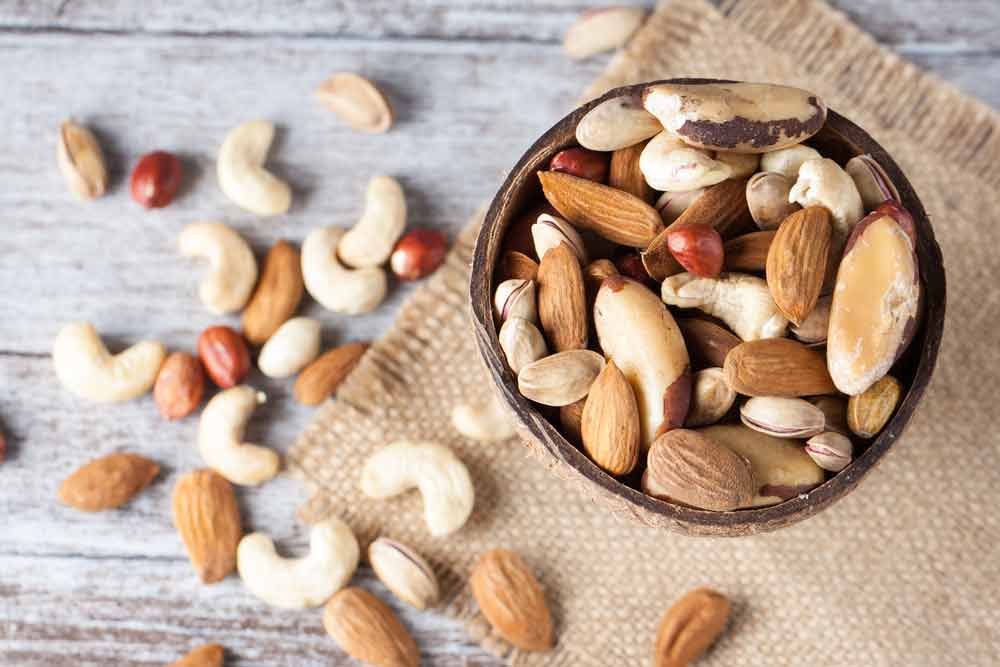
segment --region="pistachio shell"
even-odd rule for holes
[[[805,400],[797,398],[771,397],[755,397],[747,401],[740,409],[741,420],[746,426],[757,431],[778,437],[789,438],[803,438],[821,433],[825,426],[825,415],[819,408]]]

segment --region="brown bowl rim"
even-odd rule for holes
[[[811,491],[773,506],[727,512],[714,512],[681,506],[652,498],[601,471],[527,400],[516,390],[516,381],[500,351],[492,310],[493,276],[496,259],[488,261],[489,230],[496,225],[504,200],[515,191],[517,177],[542,153],[553,149],[553,144],[591,108],[612,97],[640,94],[645,87],[661,83],[690,83],[731,82],[717,79],[679,78],[654,81],[616,88],[570,112],[550,128],[523,154],[492,200],[479,233],[473,255],[470,292],[476,343],[503,399],[519,420],[519,433],[529,446],[568,466],[582,480],[598,486],[605,501],[618,497],[615,509],[649,525],[661,526],[689,535],[737,536],[775,530],[816,514],[851,492],[884,457],[901,436],[924,394],[935,367],[943,333],[946,302],[946,285],[942,254],[923,206],[905,175],[889,154],[863,129],[831,109],[826,122],[863,153],[869,153],[884,167],[899,191],[902,202],[914,218],[918,240],[917,249],[925,301],[924,318],[911,344],[923,343],[913,379],[892,419],[870,446],[845,469]]]

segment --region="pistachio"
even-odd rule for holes
[[[729,165],[714,159],[708,151],[688,146],[669,133],[663,132],[652,139],[643,150],[639,160],[640,168],[649,186],[656,190],[667,191],[684,191],[702,188],[719,183],[733,176],[733,168]]]
[[[440,597],[439,585],[432,568],[416,551],[401,543],[381,536],[369,545],[368,554],[369,562],[381,582],[400,599],[419,609],[425,609],[434,605]]]
[[[813,309],[800,325],[793,325],[790,329],[795,337],[809,346],[816,346],[825,343],[827,337],[832,299],[831,295],[820,297]]]
[[[870,438],[875,436],[883,429],[898,405],[902,390],[900,383],[894,377],[886,375],[861,394],[850,397],[847,406],[847,422],[851,431],[862,438]]]
[[[92,199],[102,196],[105,192],[107,184],[107,173],[101,148],[94,134],[88,129],[71,120],[67,120],[61,125],[57,153],[58,165],[64,176],[71,191],[81,199]]]
[[[548,352],[545,340],[538,328],[529,320],[515,315],[507,319],[501,327],[498,336],[500,345],[513,372],[517,374],[526,366],[546,356]]]
[[[766,153],[761,156],[760,167],[763,172],[772,172],[780,174],[792,182],[797,179],[799,170],[802,164],[807,161],[823,157],[818,151],[808,146],[799,144],[780,150]]]
[[[511,317],[522,317],[534,323],[538,321],[536,282],[532,280],[516,279],[508,279],[499,284],[495,293],[494,303],[496,316],[502,322]]]
[[[662,194],[656,203],[655,207],[660,214],[664,224],[668,225],[674,222],[685,211],[690,207],[697,198],[704,194],[707,188],[698,188],[693,190],[681,191],[667,191]]]
[[[716,423],[729,411],[736,399],[736,393],[728,384],[725,379],[723,369],[718,367],[714,367],[701,370],[694,374],[691,403],[685,422],[685,427],[702,426]]]
[[[819,467],[832,472],[838,472],[842,470],[851,462],[853,446],[849,438],[842,434],[830,430],[813,436],[806,442],[805,451]]]
[[[871,155],[857,155],[846,163],[845,170],[854,181],[866,210],[872,210],[885,201],[889,200],[900,201],[899,192],[883,168]]]
[[[823,432],[825,425],[825,415],[819,408],[805,400],[798,398],[772,397],[753,397],[740,408],[741,421],[751,429],[777,437],[788,438],[804,438]]]
[[[767,171],[757,173],[748,181],[746,191],[747,202],[750,213],[754,221],[761,230],[775,230],[785,218],[801,208],[798,203],[789,202],[789,195],[793,182],[782,174]]]
[[[576,349],[564,351],[545,357],[522,368],[518,376],[518,388],[523,396],[537,403],[555,407],[560,407],[576,402],[587,395],[592,384],[605,365],[604,357],[596,352]]]
[[[536,223],[531,227],[531,231],[537,256],[541,260],[547,251],[558,246],[561,242],[565,242],[577,257],[582,267],[588,263],[587,255],[584,243],[577,230],[564,219],[543,212],[538,218]]]

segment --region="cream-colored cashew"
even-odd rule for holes
[[[284,558],[278,555],[271,537],[259,532],[244,536],[239,544],[237,552],[237,567],[243,583],[255,596],[276,607],[295,609],[319,606],[347,584],[357,568],[360,556],[360,547],[350,527],[340,519],[330,518],[314,525],[310,532],[310,550],[308,555],[300,558]]]
[[[200,453],[206,464],[231,482],[240,485],[256,485],[275,477],[280,466],[280,459],[276,451],[254,444],[243,442],[246,424],[256,406],[266,401],[266,395],[246,385],[241,385],[221,392],[211,399],[204,408],[200,419],[198,438]]]
[[[452,415],[452,422],[457,431],[466,437],[482,442],[493,442],[506,440],[514,436],[515,430],[511,417],[495,395],[491,395],[484,403],[460,403],[453,408]]]
[[[747,274],[725,273],[718,278],[701,278],[686,272],[671,276],[664,280],[661,289],[661,298],[665,303],[682,308],[698,308],[708,314],[723,320],[742,340],[747,341],[784,336],[788,322],[777,307],[764,280]]]
[[[267,341],[261,349],[258,359],[258,366],[262,373],[268,377],[279,379],[291,377],[300,371],[318,356],[321,343],[321,325],[319,321],[306,317],[296,317],[285,322]]]
[[[713,185],[732,177],[733,166],[714,159],[709,151],[689,146],[668,132],[662,132],[647,143],[640,156],[639,167],[648,185],[655,190],[679,192],[698,189]]]
[[[341,263],[337,255],[337,247],[346,230],[336,227],[325,227],[312,230],[302,244],[301,261],[304,284],[309,294],[327,309],[344,314],[358,314],[371,311],[384,300],[387,289],[386,271],[378,267],[351,269]]]
[[[239,125],[228,133],[221,147],[217,161],[217,174],[221,188],[228,198],[241,207],[258,215],[268,216],[286,213],[290,207],[292,194],[289,185],[266,170],[263,166],[276,131],[272,122],[256,119]]]
[[[361,490],[367,497],[384,498],[395,496],[415,487],[419,488],[424,504],[424,519],[433,536],[442,536],[455,532],[464,525],[471,513],[474,503],[474,488],[467,468],[447,447],[431,442],[413,442],[399,441],[387,445],[369,457],[364,465],[361,476]]]
[[[377,176],[370,180],[366,191],[364,212],[356,225],[343,235],[338,245],[338,254],[341,261],[354,268],[378,267],[386,262],[405,227],[407,211],[405,197],[401,186],[395,179],[388,176]]]
[[[811,206],[822,206],[829,210],[832,218],[834,233],[834,240],[832,247],[837,257],[852,228],[865,214],[861,197],[856,185],[852,177],[834,161],[826,158],[805,161],[799,169],[798,177],[789,194],[789,201],[800,204],[804,208]]]
[[[249,300],[258,277],[258,269],[255,257],[248,243],[237,233],[226,225],[216,222],[197,222],[185,226],[179,237],[179,248],[182,256],[203,258],[209,262],[211,269],[208,275],[203,278],[199,286],[199,297],[203,304],[214,314],[225,314],[240,310]]]
[[[53,346],[52,358],[57,376],[64,387],[77,396],[99,402],[118,402],[130,400],[148,392],[152,387],[165,356],[165,348],[160,342],[142,341],[115,355],[111,355],[90,323],[79,322],[65,325],[59,332]]]
[[[808,161],[822,158],[821,154],[811,147],[800,144],[783,149],[762,154],[760,160],[760,171],[765,172],[772,172],[781,174],[794,183],[797,178],[801,165]]]

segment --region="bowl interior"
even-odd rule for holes
[[[649,83],[615,89],[568,114],[540,138],[522,157],[497,193],[487,213],[474,253],[470,290],[478,348],[504,401],[518,418],[521,437],[558,468],[561,475],[575,480],[612,510],[629,514],[641,522],[693,535],[739,536],[780,528],[815,514],[852,490],[896,442],[914,412],[932,375],[942,335],[945,306],[945,277],[940,250],[924,208],[907,179],[887,152],[863,130],[831,109],[825,127],[806,143],[842,165],[852,156],[869,153],[888,173],[916,224],[921,278],[924,294],[924,314],[918,330],[905,354],[894,365],[892,373],[906,389],[897,411],[878,437],[870,441],[855,441],[855,460],[844,470],[810,492],[770,507],[724,512],[714,512],[685,507],[654,499],[601,471],[588,457],[559,433],[557,412],[530,402],[518,393],[516,377],[507,365],[498,343],[491,301],[497,281],[496,273],[502,251],[519,240],[505,238],[514,223],[529,207],[544,202],[536,172],[546,168],[551,157],[560,150],[576,145],[575,128],[581,117],[592,107],[611,97],[639,94]],[[706,79],[672,79],[676,83],[695,83],[711,81]]]

